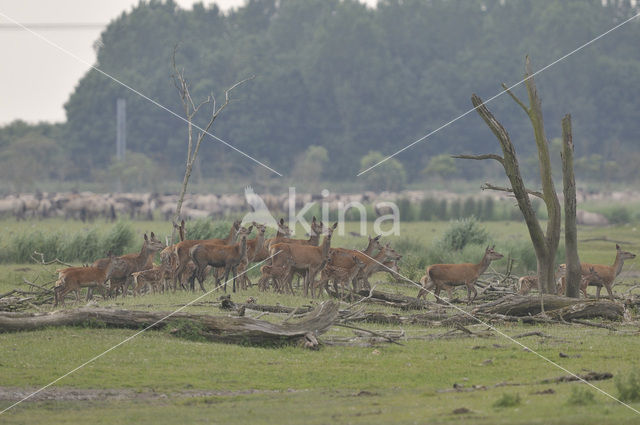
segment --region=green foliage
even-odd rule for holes
[[[612,209],[605,213],[605,215],[609,221],[613,224],[625,224],[631,222],[631,215],[629,211],[626,207],[620,206],[621,207],[616,207]]]
[[[428,164],[422,171],[423,174],[428,175],[434,175],[438,176],[442,178],[449,177],[456,173],[457,169],[456,167],[455,160],[449,155],[445,154],[441,154],[435,156],[430,159]]]
[[[503,393],[501,397],[493,403],[493,407],[497,408],[501,408],[514,407],[520,405],[521,399],[518,393],[514,394]]]
[[[105,256],[109,250],[115,255],[122,255],[126,250],[131,249],[134,242],[134,233],[129,223],[118,222],[108,233],[102,236],[94,229],[87,231],[81,231],[73,234],[58,232],[44,232],[39,230],[16,234],[5,247],[0,247],[0,262],[28,263],[33,261],[32,256],[35,251],[43,254],[45,262],[56,258],[68,262],[76,261],[91,263],[96,259]],[[41,258],[36,255],[38,262]]]
[[[616,376],[615,385],[618,392],[618,397],[621,401],[630,402],[635,402],[640,401],[640,370],[636,367],[629,373],[625,375],[619,374]]]
[[[185,238],[191,240],[197,240],[219,238],[226,238],[229,234],[232,223],[225,221],[213,221],[210,219],[200,219],[188,222],[186,225],[186,231]]]
[[[135,236],[130,224],[123,222],[119,222],[106,234],[102,244],[102,253],[112,252],[116,256],[124,254],[125,249],[131,246],[134,240]]]
[[[482,227],[478,223],[474,217],[459,220],[451,223],[449,227],[444,233],[439,243],[444,249],[459,251],[469,244],[481,245],[486,243],[489,238],[487,231]]]
[[[311,183],[317,183],[323,176],[323,171],[326,164],[329,160],[329,157],[327,149],[321,146],[312,145],[307,148],[304,153],[300,155],[294,166],[293,173],[294,178],[302,182]],[[312,189],[317,190],[317,188]]]
[[[394,158],[390,158],[366,173],[362,177],[367,183],[368,187],[373,190],[381,191],[385,190],[390,191],[401,191],[406,183],[407,177],[405,170],[401,162]],[[360,159],[360,171],[364,171],[386,159],[385,156],[379,152],[371,151]]]
[[[567,401],[567,405],[582,406],[592,404],[595,402],[595,397],[592,391],[586,388],[574,387]]]

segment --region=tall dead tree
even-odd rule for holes
[[[457,155],[453,158],[481,160],[492,159],[501,163],[510,182],[512,187],[500,187],[485,182],[483,189],[499,190],[513,193],[521,210],[531,238],[537,258],[538,280],[541,291],[548,293],[555,293],[556,289],[555,280],[555,258],[559,244],[561,223],[561,210],[559,200],[554,186],[547,138],[545,134],[541,103],[534,81],[529,57],[527,55],[525,63],[525,83],[529,100],[528,107],[519,99],[502,83],[503,88],[524,111],[530,119],[534,132],[537,149],[542,192],[527,189],[523,181],[514,147],[507,132],[491,113],[477,94],[472,94],[472,102],[476,110],[497,138],[500,143],[504,156],[494,154],[476,155]],[[530,195],[543,199],[549,216],[545,232],[543,230],[530,201]],[[572,199],[575,206],[575,186]],[[575,218],[575,208],[573,212]]]
[[[236,83],[225,91],[225,102],[218,107],[216,103],[215,97],[212,92],[205,100],[196,105],[191,96],[189,88],[189,84],[185,76],[184,68],[178,69],[175,58],[177,48],[174,48],[172,59],[172,64],[174,72],[172,78],[180,96],[187,125],[188,140],[186,164],[184,177],[175,212],[172,219],[175,224],[180,218],[181,209],[194,163],[197,159],[197,157],[201,143],[216,119],[224,109],[228,106],[231,101],[230,95],[232,90],[253,77],[245,79]],[[211,115],[205,127],[204,128],[198,127],[192,122],[200,110],[204,105],[211,105]],[[193,131],[195,126],[199,131],[194,143]],[[171,244],[175,240],[175,227],[171,239]]]
[[[567,269],[566,274],[567,283],[566,294],[568,297],[579,298],[579,288],[581,277],[581,268],[577,246],[576,205],[576,191],[573,164],[573,153],[574,147],[572,139],[571,115],[567,114],[562,120],[563,150],[561,154],[563,171],[563,186],[565,218],[565,236],[566,258]]]

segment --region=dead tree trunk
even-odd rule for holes
[[[297,323],[287,323],[277,324],[245,317],[216,316],[179,312],[167,317],[169,313],[161,312],[118,310],[99,308],[83,308],[72,310],[63,310],[50,313],[0,313],[0,333],[6,332],[27,331],[59,326],[85,326],[89,323],[99,323],[110,327],[140,329],[154,325],[153,329],[164,328],[177,320],[190,322],[195,330],[204,338],[214,342],[243,343],[262,345],[276,345],[300,340],[307,337],[307,334],[317,335],[325,332],[333,325],[338,316],[338,304],[329,301],[323,303]]]
[[[176,223],[179,219],[184,198],[192,171],[194,163],[197,159],[197,157],[201,143],[216,119],[223,110],[227,107],[231,100],[230,94],[233,89],[252,78],[246,79],[238,82],[225,91],[225,102],[218,108],[213,93],[196,106],[191,96],[188,83],[184,74],[184,69],[178,69],[175,60],[176,49],[174,48],[172,63],[174,71],[173,80],[181,99],[187,124],[187,133],[188,139],[185,172],[182,185],[174,214],[172,218],[172,222]],[[193,124],[194,119],[201,107],[212,103],[212,111],[210,119],[204,129]],[[193,131],[194,127],[200,131],[194,143]],[[171,244],[175,239],[175,228],[171,237]]]
[[[581,277],[581,267],[578,254],[577,239],[576,212],[576,193],[574,172],[573,165],[573,153],[574,147],[572,139],[571,114],[567,114],[562,120],[563,147],[562,156],[563,178],[563,186],[565,213],[565,227],[566,271],[566,282],[567,280],[566,294],[568,297],[579,298],[579,288]]]
[[[489,127],[500,142],[503,153],[502,157],[494,154],[480,155],[457,155],[453,158],[482,160],[487,159],[494,159],[501,163],[511,184],[510,188],[499,187],[486,183],[482,189],[500,190],[513,193],[524,218],[537,257],[538,281],[543,293],[555,293],[555,258],[560,237],[561,215],[560,205],[552,178],[550,157],[547,139],[545,135],[541,104],[532,74],[529,57],[527,55],[525,68],[526,72],[526,84],[529,100],[529,107],[521,101],[503,84],[506,91],[525,112],[531,121],[537,146],[540,174],[542,185],[542,192],[533,191],[526,188],[521,176],[515,149],[506,130],[491,113],[480,98],[476,94],[472,94],[472,102],[478,113]],[[549,217],[545,233],[542,228],[530,201],[530,195],[538,197],[544,201]]]

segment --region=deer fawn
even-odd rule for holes
[[[518,281],[518,295],[525,295],[529,293],[532,289],[537,289],[538,283],[537,275],[527,275],[519,278]],[[566,281],[565,277],[566,271],[566,264],[560,264],[556,273],[555,272],[556,286],[556,295],[564,295],[566,291]]]
[[[628,259],[633,259],[637,256],[632,253],[622,250],[618,244],[616,244],[616,257],[612,266],[586,263],[581,263],[581,272],[583,276],[588,276],[592,268],[598,276],[589,278],[583,292],[586,298],[586,286],[597,286],[596,299],[599,300],[601,290],[604,285],[612,301],[614,300],[612,288],[615,279],[621,271],[625,260]],[[582,282],[581,284],[581,291],[582,289]]]
[[[480,275],[486,270],[492,261],[500,259],[504,256],[495,251],[493,247],[486,247],[485,253],[480,263],[476,264],[469,263],[457,264],[437,264],[427,267],[426,274],[421,280],[423,286],[416,297],[426,296],[427,292],[433,288],[435,288],[434,292],[437,302],[441,302],[439,295],[441,289],[446,289],[450,300],[452,295],[452,286],[466,285],[468,297],[467,303],[469,304],[477,297],[477,291],[475,288],[475,283]],[[470,296],[473,291],[473,298]]]

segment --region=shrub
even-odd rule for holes
[[[400,220],[403,222],[408,222],[413,220],[412,208],[410,200],[406,198],[402,198],[397,201],[397,205],[400,213]]]
[[[475,217],[471,217],[465,219],[454,221],[445,232],[438,244],[442,245],[443,249],[461,250],[468,244],[473,244],[477,245],[486,243],[489,237],[487,231],[479,225]]]
[[[102,250],[101,252],[105,254],[110,251],[117,256],[123,254],[126,248],[132,246],[134,239],[134,232],[129,224],[122,222],[118,222],[105,237],[102,243]]]
[[[593,392],[585,388],[573,387],[572,392],[567,401],[567,404],[572,405],[579,406],[591,404],[595,403],[595,398]]]
[[[631,215],[629,211],[626,207],[616,207],[611,210],[607,213],[605,215],[611,223],[616,224],[625,224],[631,222]]]
[[[615,380],[615,385],[618,391],[618,397],[621,401],[630,402],[640,401],[640,370],[636,368],[629,373],[625,377],[619,373]]]
[[[232,223],[224,221],[218,221],[214,222],[209,219],[200,219],[187,223],[185,239],[195,240],[219,238],[226,238],[232,225]]]
[[[511,407],[515,407],[521,403],[521,399],[518,393],[512,394],[503,393],[501,397],[493,403],[493,407],[500,408]]]
[[[437,208],[436,201],[431,198],[426,198],[422,200],[420,207],[420,212],[419,216],[420,220],[426,221],[430,220],[434,217]]]

